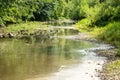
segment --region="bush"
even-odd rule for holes
[[[91,31],[91,29],[93,29],[88,27],[91,26],[91,22],[88,18],[84,18],[86,19],[83,19],[77,23],[76,23],[75,27],[81,32],[87,31]]]
[[[108,23],[110,24],[106,25],[104,29],[102,29],[102,34],[101,32],[98,36],[99,39],[104,40],[104,41],[113,45],[117,47],[118,48],[118,52],[119,53],[115,54],[120,56],[120,22],[111,22],[113,23]]]
[[[101,33],[101,38],[103,38],[103,36],[106,41],[110,41],[111,42],[112,40],[113,44],[117,45],[116,44],[116,42],[119,42],[120,38],[120,23],[118,22],[113,22],[105,26],[106,28],[102,34]]]

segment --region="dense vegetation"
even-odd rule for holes
[[[87,3],[88,2],[84,3],[87,4],[82,7],[83,8],[85,9],[82,9],[84,13],[84,18],[77,23],[76,26],[80,31],[89,31],[95,35],[95,36],[104,41],[108,43],[110,43],[114,45],[118,48],[118,54],[116,55],[120,55],[120,40],[119,42],[120,38],[120,8],[119,3],[120,5],[120,0],[99,0],[102,2],[97,2],[96,0],[95,4],[93,0],[91,1],[92,5]],[[83,0],[86,1],[90,1],[88,0]]]
[[[119,3],[120,5],[120,0],[1,0],[0,3],[0,23],[1,25],[7,23],[14,23],[22,21],[33,20],[43,21],[46,20],[51,20],[64,18],[68,18],[77,20],[86,19],[84,20],[87,24],[87,26],[91,26],[96,25],[101,26],[101,25],[103,26],[107,24],[112,21],[119,21],[120,19],[120,10]]]
[[[8,23],[15,23],[23,21],[34,20],[41,21],[59,19],[68,18],[78,20],[82,19],[87,17],[87,18],[91,19],[92,23],[94,21],[95,17],[98,14],[93,11],[97,12],[99,7],[99,11],[102,5],[99,0],[90,0],[92,1],[88,0],[1,0],[0,3],[0,24],[2,25]],[[95,19],[98,20],[100,19]]]
[[[78,0],[0,0],[0,25],[2,25],[10,23],[17,23],[23,21],[32,21],[34,20],[39,21],[54,20],[59,19],[68,18],[77,19],[82,17],[78,14],[80,7],[79,5],[80,1]]]
[[[61,2],[63,1],[56,1],[54,0],[54,3],[53,0],[1,0],[0,3],[0,24],[13,23],[24,21],[31,20],[48,20],[52,18],[57,18],[59,15],[59,17],[62,16],[63,12],[62,14],[62,4],[65,4]],[[61,5],[59,4],[62,3]]]
[[[98,27],[105,27],[110,26],[114,28],[109,28],[109,30],[105,29],[108,31],[106,35],[104,35],[105,32],[102,31],[101,34],[103,33],[102,39],[108,38],[108,39],[110,40],[108,41],[113,40],[117,41],[117,45],[119,41],[116,40],[119,40],[119,30],[120,12],[120,8],[119,3],[120,5],[120,0],[0,0],[0,24],[1,26],[6,24],[13,23],[17,23],[23,21],[44,21],[48,20],[65,19],[63,18],[70,19],[79,20],[79,22],[77,24],[79,29],[82,28],[82,30],[85,29],[90,29],[97,26]],[[114,39],[110,39],[108,35],[113,35]],[[116,31],[114,30],[118,30],[116,35]],[[110,30],[111,32],[111,33],[109,32]],[[116,36],[117,38],[117,39],[115,38]],[[115,42],[114,44],[116,44]],[[89,27],[91,28],[88,28]]]

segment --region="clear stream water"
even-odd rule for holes
[[[23,40],[17,39],[4,39],[0,40],[0,80],[100,80],[96,71],[97,70],[101,70],[103,64],[105,60],[106,62],[106,59],[107,58],[98,56],[92,51],[95,49],[107,49],[110,47],[107,45],[103,45],[91,42],[86,41],[76,40],[65,38],[66,36],[62,37],[64,38],[45,39],[37,39],[33,38],[26,40],[28,39],[21,39]],[[64,33],[70,32],[71,34],[75,33],[73,30],[72,33],[69,31],[68,31]]]

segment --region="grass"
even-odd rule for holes
[[[106,71],[110,73],[114,73],[115,70],[120,70],[120,60],[115,60],[117,61],[114,61],[110,63],[108,63],[110,64],[106,66]]]
[[[16,33],[20,31],[21,30],[28,31],[26,32],[31,32],[39,28],[43,28],[48,27],[46,25],[42,25],[42,22],[23,22],[25,23],[14,24],[4,27],[4,29],[3,29],[5,33]]]
[[[107,64],[104,69],[106,76],[104,77],[108,78],[104,80],[120,80],[120,60],[116,60],[108,63]]]

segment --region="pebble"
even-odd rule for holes
[[[92,76],[91,76],[92,78],[94,77]]]
[[[96,64],[99,65],[100,65],[100,63]]]
[[[92,62],[87,62],[90,64]]]
[[[84,74],[89,74],[87,72]]]
[[[94,70],[97,71],[97,69]]]

